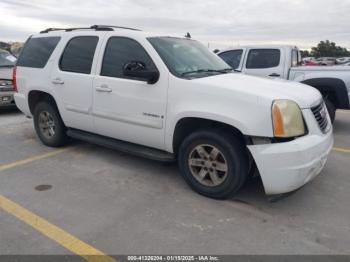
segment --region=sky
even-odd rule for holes
[[[25,41],[28,36],[50,27],[70,27],[89,26],[95,24],[106,24],[133,27],[166,35],[172,34],[183,35],[190,31],[192,38],[199,40],[212,49],[216,48],[221,49],[232,46],[262,44],[287,44],[296,45],[303,49],[307,49],[317,45],[318,41],[328,39],[350,49],[350,0],[215,0],[109,0],[77,0],[73,1],[63,0],[0,0],[0,41]]]

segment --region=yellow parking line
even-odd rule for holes
[[[14,202],[10,200],[5,197],[0,195],[0,209],[2,209],[8,213],[16,217],[22,221],[56,242],[70,251],[82,257],[86,260],[90,262],[117,262],[111,257],[106,255],[102,252],[75,237],[67,232],[35,214]]]
[[[0,196],[0,209],[1,209],[16,217],[27,224],[64,247],[70,251],[82,257],[90,262],[117,262],[113,258],[106,255],[102,252],[82,241],[65,231],[47,221],[21,206],[1,195]],[[20,166],[36,161],[48,158],[70,150],[72,148],[63,148],[43,154],[6,164],[0,165],[0,171],[3,171]]]
[[[333,151],[344,153],[350,153],[350,149],[340,148],[335,147],[334,146]]]
[[[23,165],[39,160],[51,157],[67,151],[71,149],[69,148],[65,148],[61,149],[58,149],[54,151],[49,152],[44,154],[38,155],[32,157],[17,161],[8,164],[4,164],[0,165],[0,171],[2,171],[19,166]]]

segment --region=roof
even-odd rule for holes
[[[270,49],[281,48],[285,48],[290,49],[297,48],[296,46],[292,45],[281,45],[263,44],[261,45],[242,45],[230,47],[226,49],[221,50],[219,53],[221,53],[227,51],[239,49],[245,48],[264,49]]]
[[[168,37],[185,38],[184,36],[172,35],[167,35],[151,32],[142,31],[142,30],[134,28],[120,26],[106,25],[95,25],[87,27],[67,28],[50,28],[43,30],[39,33],[31,36],[35,38],[38,37],[53,36],[59,36],[63,34],[68,34],[79,35],[83,32],[119,32],[123,35],[133,36],[136,37],[145,37],[143,38],[152,37]]]

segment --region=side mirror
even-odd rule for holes
[[[125,64],[123,68],[123,73],[125,76],[137,78],[142,80],[147,81],[148,84],[153,84],[157,82],[159,78],[159,72],[155,70],[148,70],[146,67],[145,63],[138,61],[133,61]]]

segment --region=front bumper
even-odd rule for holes
[[[286,193],[293,191],[303,186],[317,176],[322,170],[326,162],[328,156],[333,146],[333,137],[332,128],[325,134],[322,133],[318,126],[314,116],[312,114],[311,110],[303,110],[304,117],[308,125],[309,134],[303,137],[294,140],[290,142],[282,143],[255,145],[248,146],[248,147],[256,163],[263,182],[266,194],[270,195]]]
[[[14,106],[15,104],[14,97],[14,93],[15,92],[11,91],[2,92],[4,91],[0,92],[0,107]]]

